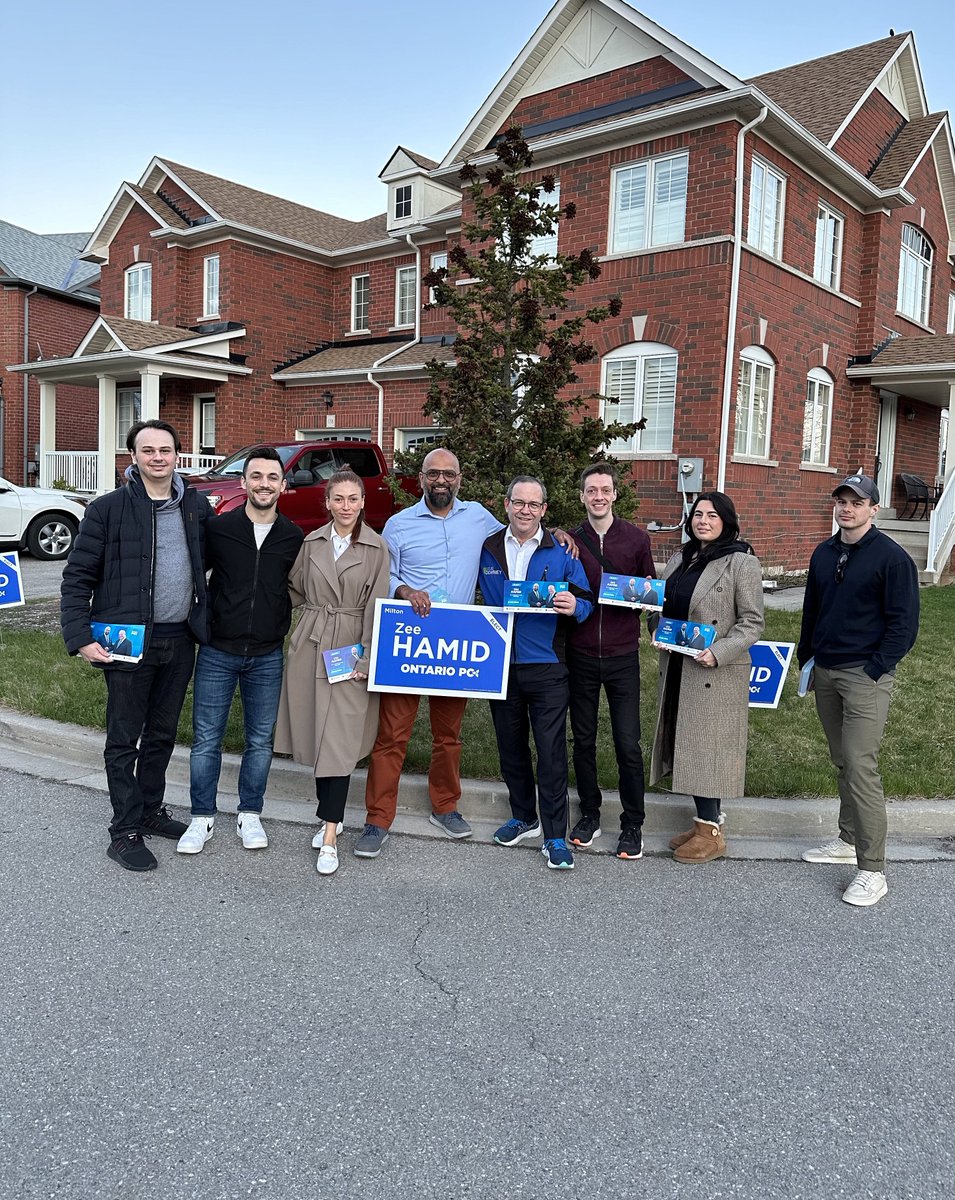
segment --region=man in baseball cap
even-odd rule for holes
[[[857,472],[843,480],[831,494],[836,499],[843,490],[849,490],[859,497],[870,500],[873,506],[878,506],[880,501],[879,491],[873,479],[863,474]]]

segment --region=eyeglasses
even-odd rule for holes
[[[835,572],[835,583],[840,584],[844,581],[845,569],[850,556],[845,550],[840,556],[837,561]]]
[[[443,479],[448,482],[452,482],[459,477],[460,472],[452,470],[428,470],[421,473],[427,481],[433,483]]]
[[[511,507],[519,510],[527,508],[532,513],[539,513],[545,506],[543,502],[531,501],[512,498],[508,500]]]

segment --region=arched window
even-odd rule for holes
[[[759,346],[749,346],[741,351],[737,395],[735,442],[734,451],[736,455],[755,458],[769,458],[769,450],[775,368],[774,360],[765,349]]]
[[[899,312],[923,324],[928,324],[932,253],[932,247],[925,235],[915,225],[905,224],[902,231],[897,307]]]
[[[802,454],[802,463],[828,467],[829,460],[834,378],[821,368],[814,368],[808,372],[804,420]]]
[[[601,417],[605,423],[619,422],[627,425],[645,419],[646,427],[635,432],[630,438],[613,440],[609,446],[610,453],[668,453],[672,450],[678,358],[677,352],[667,345],[649,342],[636,342],[619,347],[604,357],[602,364],[602,386]]]
[[[125,270],[125,318],[151,322],[151,263],[138,263]]]

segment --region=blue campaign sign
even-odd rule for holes
[[[11,607],[24,605],[21,570],[19,562],[18,552],[0,553],[0,607]]]
[[[475,605],[433,604],[427,617],[419,617],[407,601],[378,599],[376,603],[373,645],[368,685],[369,690],[490,699],[502,699],[506,694],[514,616],[508,613]]]
[[[795,647],[795,643],[759,641],[750,648],[751,662],[749,707],[777,708],[785,680]]]

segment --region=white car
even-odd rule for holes
[[[54,560],[66,558],[72,548],[80,521],[89,502],[87,498],[71,492],[47,488],[28,488],[16,486],[0,475],[0,544],[14,544],[21,549],[26,548],[37,559]]]

